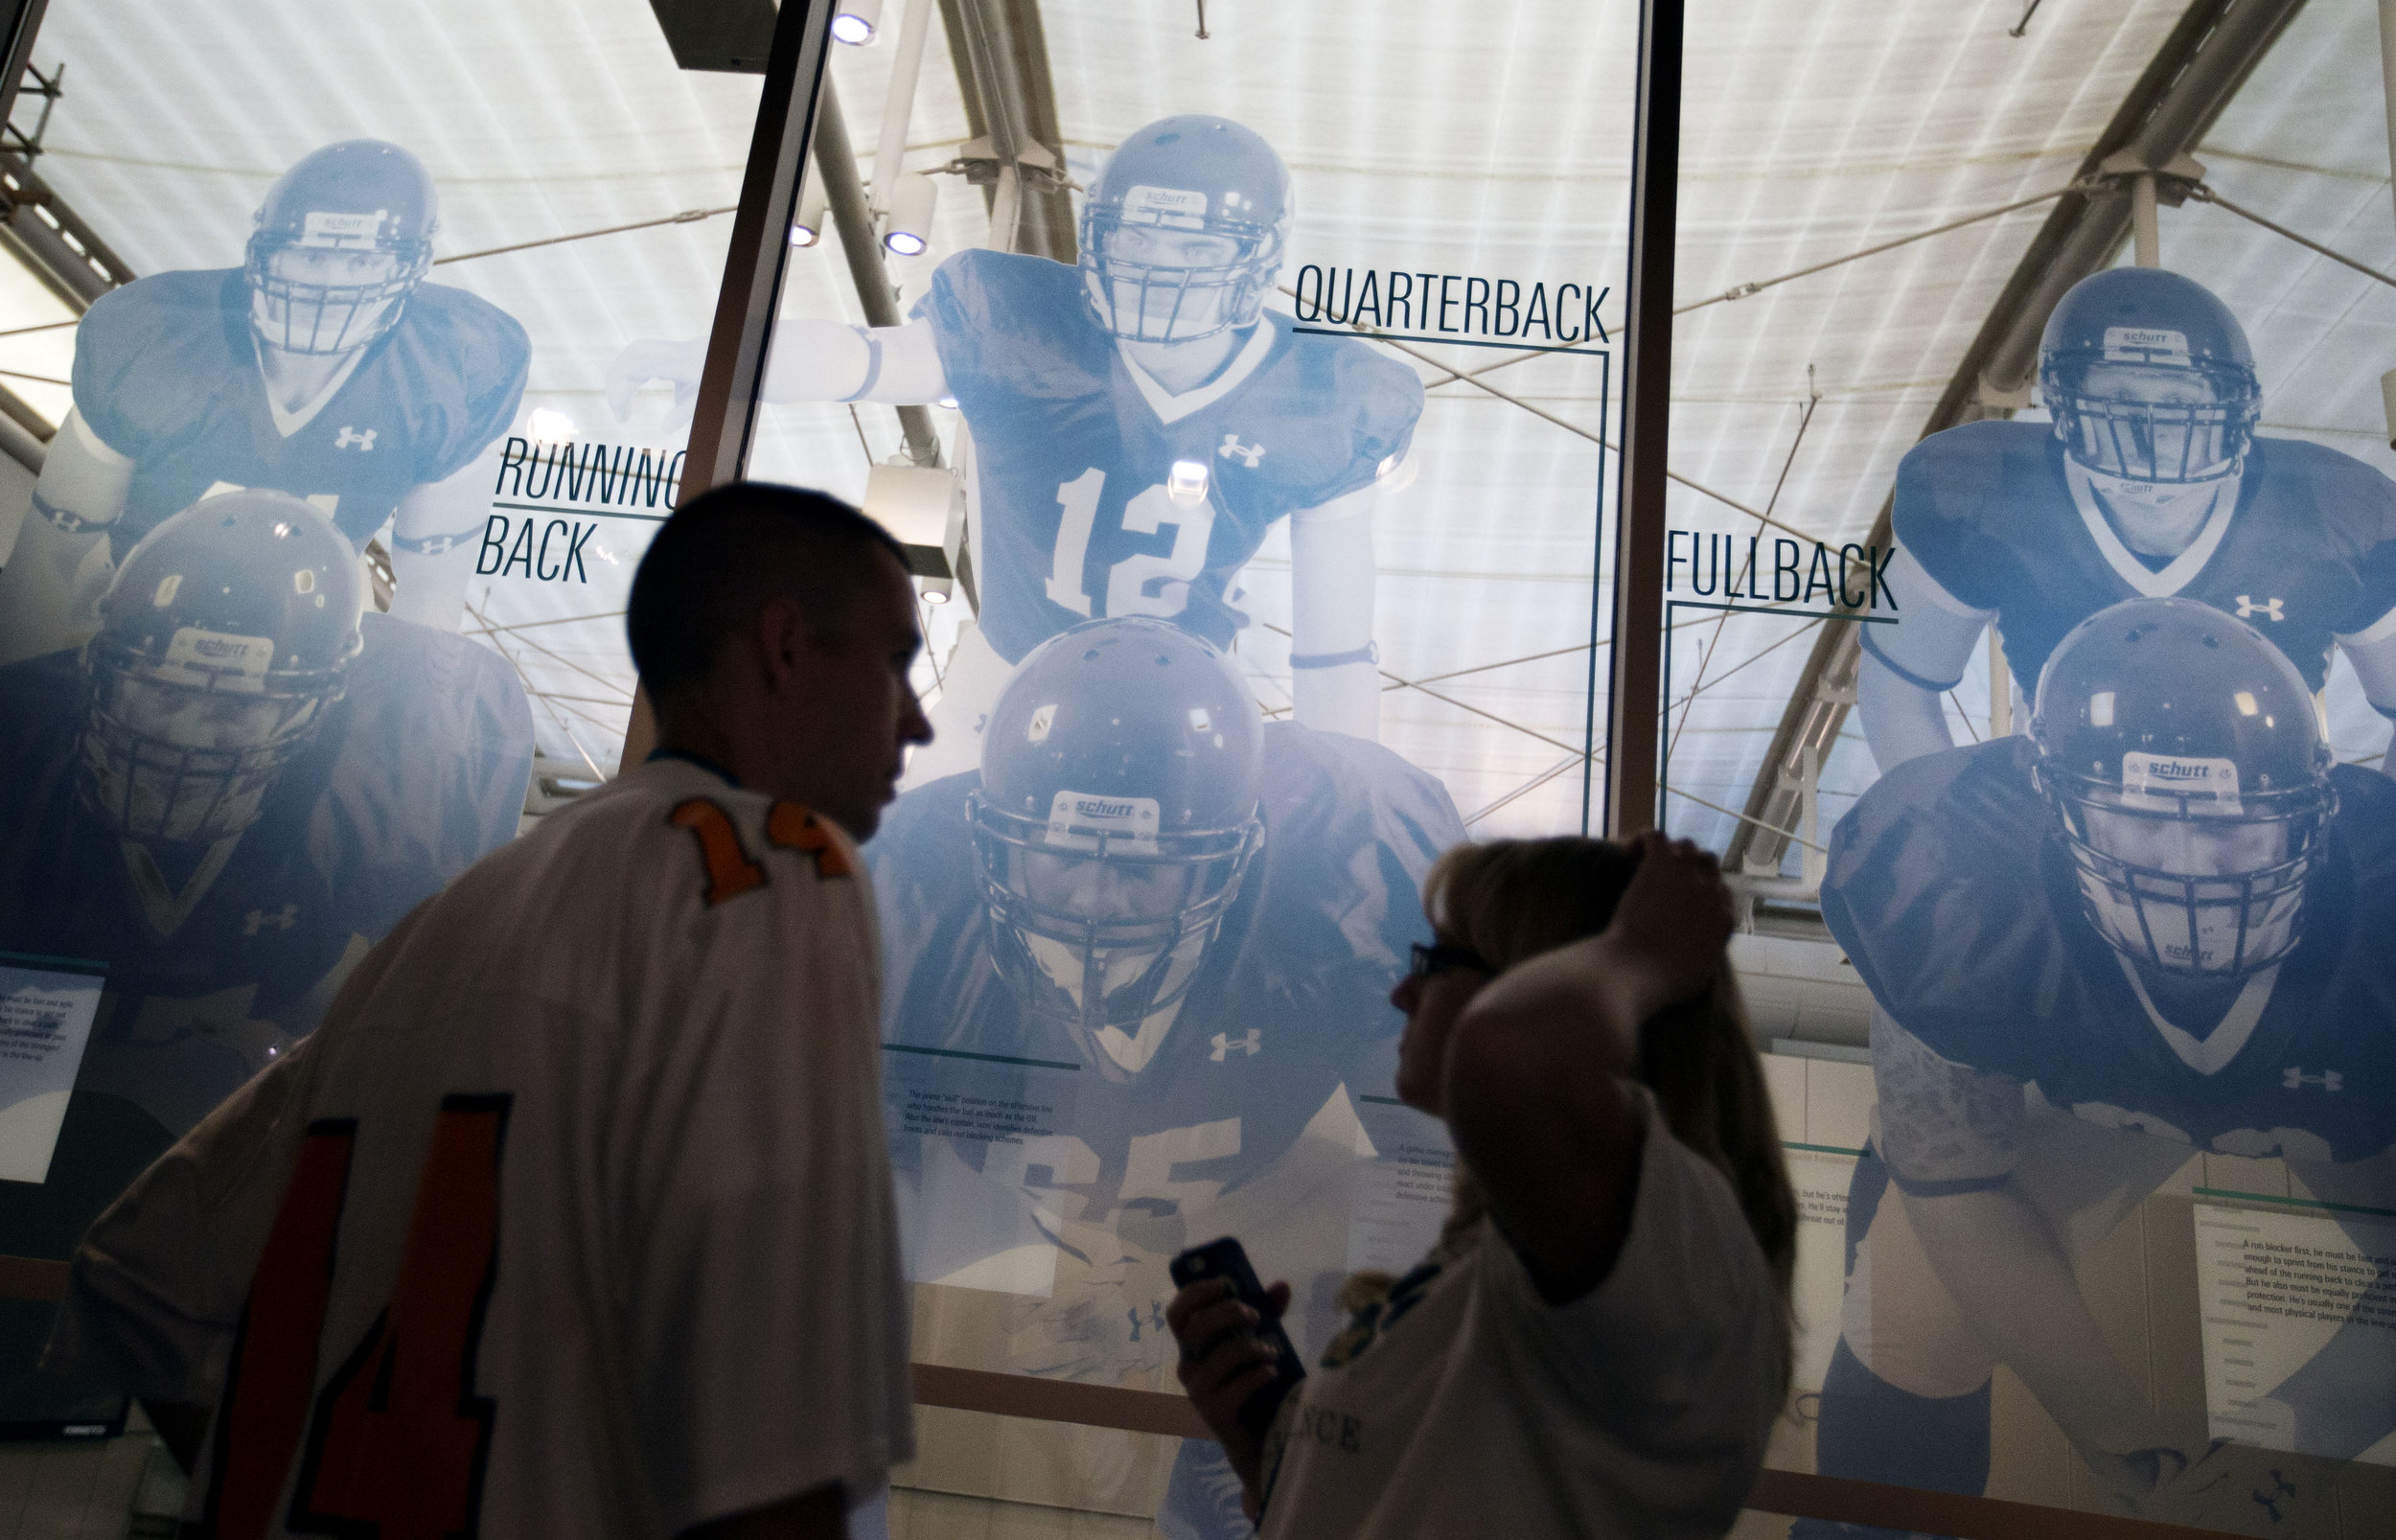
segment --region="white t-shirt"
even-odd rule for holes
[[[380,1522],[382,1532],[662,1536],[838,1481],[861,1502],[912,1451],[909,1346],[879,1089],[877,946],[863,863],[843,834],[688,761],[667,759],[627,774],[477,864],[410,916],[362,962],[318,1031],[213,1114],[104,1213],[78,1253],[49,1362],[164,1401],[219,1407],[189,1512],[222,1535],[345,1532],[338,1520]]]
[[[1596,1290],[1560,1307],[1544,1303],[1521,1260],[1489,1220],[1463,1254],[1422,1264],[1337,1338],[1276,1421],[1265,1457],[1264,1540],[1386,1540],[1500,1535],[1509,1540],[1719,1536],[1730,1529],[1759,1471],[1781,1393],[1779,1303],[1766,1262],[1723,1175],[1672,1138],[1651,1109],[1630,1230],[1616,1267]]]

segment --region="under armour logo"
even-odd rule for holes
[[[2257,604],[2246,594],[2236,595],[2237,618],[2247,619],[2259,613],[2266,613],[2272,622],[2282,622],[2286,618],[2283,612],[2283,598],[2273,597]]]
[[[2259,1488],[2250,1493],[2252,1500],[2266,1510],[2271,1522],[2276,1524],[2284,1518],[2282,1503],[2298,1495],[2295,1486],[2287,1481],[2279,1469],[2271,1468],[2267,1473],[2272,1484],[2272,1489]]]
[[[1267,451],[1262,445],[1241,445],[1235,432],[1226,432],[1217,452],[1219,456],[1228,459],[1239,458],[1247,469],[1256,469]]]
[[[2326,1069],[2322,1074],[2309,1076],[2302,1073],[2301,1067],[2290,1067],[2284,1069],[2284,1090],[2294,1092],[2306,1085],[2318,1085],[2327,1092],[2335,1093],[2342,1091],[2342,1073],[2335,1069]]]
[[[372,427],[361,431],[345,425],[339,429],[335,444],[336,449],[344,449],[355,446],[364,452],[372,452],[379,430]]]
[[[244,917],[243,933],[247,936],[257,937],[265,927],[288,931],[297,923],[296,904],[285,904],[278,912],[252,908]]]
[[[1127,1310],[1130,1326],[1130,1340],[1134,1343],[1140,1342],[1143,1326],[1153,1335],[1162,1335],[1166,1327],[1166,1321],[1158,1301],[1152,1300],[1149,1306],[1149,1320],[1143,1323],[1140,1308],[1135,1304]]]
[[[1230,1039],[1226,1034],[1218,1032],[1211,1037],[1212,1050],[1210,1056],[1212,1062],[1225,1063],[1229,1052],[1236,1050],[1253,1056],[1260,1052],[1260,1030],[1253,1027],[1247,1030],[1244,1041]]]

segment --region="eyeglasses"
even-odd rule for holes
[[[1468,969],[1487,974],[1496,973],[1480,955],[1469,948],[1442,943],[1428,945],[1417,943],[1412,946],[1410,977],[1418,980],[1426,980],[1441,973],[1458,969]]]

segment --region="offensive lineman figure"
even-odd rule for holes
[[[214,492],[252,487],[278,490],[313,502],[357,551],[390,520],[395,615],[448,632],[457,625],[489,497],[474,460],[511,423],[526,380],[530,343],[514,318],[462,289],[425,282],[437,225],[435,186],[421,161],[399,145],[359,139],[320,148],[290,168],[265,195],[240,269],[163,272],[103,295],[78,327],[72,410],[52,442],[28,517],[0,575],[0,664],[80,645],[92,632],[91,604],[114,564],[167,517]]]
[[[1935,433],[1907,451],[1899,471],[1892,521],[1901,548],[1888,578],[1904,625],[1868,627],[1856,689],[1863,728],[1879,768],[1953,746],[1940,698],[1964,676],[1982,632],[1993,619],[2022,696],[2031,695],[2046,658],[2064,633],[2101,609],[2129,598],[2177,596],[2208,604],[2253,624],[2292,659],[2316,693],[2324,684],[2333,641],[2345,651],[2374,708],[2396,718],[2396,485],[2356,459],[2304,441],[2255,435],[2262,401],[2253,355],[2234,315],[2203,287],[2168,270],[2130,267],[2099,272],[2073,286],[2053,310],[2040,339],[2039,388],[2053,424],[1986,420]]]
[[[1007,1368],[1147,1387],[1171,1363],[1166,1260],[1184,1247],[1237,1233],[1261,1270],[1302,1280],[1288,1326],[1302,1348],[1319,1345],[1340,1320],[1330,1296],[1348,1268],[1349,1199],[1370,1117],[1374,1144],[1437,1139],[1407,1114],[1348,1098],[1388,1094],[1397,1024],[1381,1003],[1416,942],[1430,939],[1417,895],[1430,862],[1465,834],[1442,787],[1379,746],[1286,723],[1265,724],[1239,672],[1208,643],[1163,621],[1137,617],[1083,623],[1034,650],[994,706],[980,769],[902,796],[869,848],[888,954],[894,1160],[912,1203],[910,1276],[1022,1295],[1004,1324]],[[1213,1444],[1186,1442],[1160,1522],[1177,1536],[1246,1531],[1236,1483]],[[996,1139],[950,1134],[959,1092],[1031,1119]]]
[[[947,666],[933,743],[910,767],[910,785],[973,767],[983,719],[1011,668],[1046,638],[1086,618],[1163,616],[1225,651],[1250,618],[1234,607],[1233,581],[1278,519],[1292,519],[1294,714],[1302,724],[1375,738],[1381,687],[1373,640],[1372,511],[1382,480],[1403,462],[1423,400],[1417,376],[1356,339],[1296,333],[1287,315],[1263,310],[1284,258],[1293,207],[1289,174],[1274,149],[1252,130],[1221,117],[1185,114],[1147,125],[1121,143],[1087,197],[1079,227],[1079,266],[977,248],[946,259],[908,325],[875,330],[804,319],[778,328],[763,399],[957,404],[974,435],[973,521],[979,614]],[[698,380],[700,344],[634,342],[611,369],[611,393],[620,414],[646,378],[671,378],[685,395]]]
[[[2294,1533],[2333,1461],[2352,1459],[2396,1426],[2396,1359],[2387,1331],[2348,1322],[2309,1364],[2260,1390],[2252,1415],[2278,1425],[2293,1456],[2206,1443],[2200,1410],[2152,1407],[2114,1352],[2072,1268],[2200,1151],[2278,1161],[2317,1198],[2384,1211],[2396,1205],[2396,786],[2375,771],[2332,764],[2306,678],[2259,631],[2191,599],[2137,599],[2105,609],[2060,640],[2044,666],[2030,733],[1907,761],[1878,780],[1835,829],[1823,897],[1825,919],[1873,994],[1874,1147],[1857,1165],[1848,1207],[1849,1275],[1841,1339],[1823,1391],[1817,1468],[1825,1474],[1977,1494],[1990,1472],[1991,1369],[2007,1364],[2055,1419],[2107,1489],[2141,1516],[2260,1534]],[[2022,862],[1989,861],[1991,851],[2037,852]],[[1807,1523],[1800,1537],[1851,1532]]]
[[[164,521],[129,551],[99,605],[101,629],[86,646],[0,667],[0,794],[16,813],[0,831],[0,952],[104,963],[104,992],[46,1187],[0,1184],[0,1251],[60,1254],[123,1184],[316,1023],[352,967],[409,908],[516,832],[533,754],[530,708],[505,661],[472,640],[368,611],[356,550],[311,504],[274,492],[234,492],[207,499]],[[32,1420],[10,1375],[31,1363],[47,1332],[51,1306],[12,1300],[0,1313],[0,1420]]]

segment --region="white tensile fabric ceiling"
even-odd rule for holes
[[[679,72],[643,0],[535,9],[491,0],[132,10],[118,0],[54,0],[34,57],[68,71],[38,169],[140,273],[237,264],[252,210],[278,171],[321,143],[365,135],[399,140],[426,159],[442,190],[444,258],[727,205],[736,199],[758,91],[755,78]],[[1047,0],[1042,9],[1070,170],[1085,183],[1122,134],[1168,111],[1218,111],[1258,128],[1291,163],[1300,199],[1290,264],[1399,267],[1610,285],[1607,324],[1621,317],[1636,8],[1629,0],[1302,8],[1213,0],[1202,42],[1186,0]],[[2018,39],[2019,0],[1957,5],[1854,0],[1809,8],[1696,0],[1690,13],[1676,289],[1682,304],[2063,186],[2180,14],[2169,0],[2092,0],[2040,9]],[[1430,393],[1415,447],[1418,475],[1382,517],[1377,550],[1381,665],[1396,680],[1459,676],[1384,696],[1383,741],[1440,776],[1482,834],[1577,828],[1601,463],[1598,360],[1550,356],[1486,377],[1572,430],[1419,363]],[[1672,470],[1831,543],[1862,539],[1936,400],[2046,212],[2045,204],[1682,316],[1675,333]],[[520,433],[662,447],[680,442],[668,394],[654,386],[620,425],[601,401],[608,364],[628,340],[704,333],[731,220],[719,216],[446,264],[438,273],[516,313],[535,339]],[[2396,265],[2375,19],[2368,8],[2315,6],[2301,12],[2197,153],[2228,197],[2382,270]],[[2396,293],[2216,208],[2194,203],[2162,215],[2163,261],[2220,291],[2254,335],[2267,391],[2266,431],[2310,437],[2392,471],[2377,392]],[[1681,613],[1673,691],[1706,686],[1672,716],[1675,828],[1721,846],[1812,641],[1795,622]],[[640,525],[610,526],[587,587],[476,583],[477,609],[538,693],[544,753],[609,764],[632,678],[614,618]],[[770,409],[751,469],[855,495],[898,437],[887,407]],[[968,133],[945,37],[933,31],[908,139],[910,170],[947,165]],[[869,161],[895,49],[837,49],[834,68],[856,149]],[[932,253],[891,266],[910,305],[941,257],[988,238],[979,192],[946,176]],[[788,311],[863,319],[837,248],[793,252]],[[2378,752],[2386,735],[2340,672],[2332,685],[2333,729],[2343,758]],[[70,333],[0,336],[0,371],[61,378]],[[1239,647],[1268,709],[1286,704],[1286,640],[1259,625]],[[1695,487],[1673,486],[1673,526],[1748,536],[1756,521]],[[1248,572],[1248,609],[1287,624],[1287,544],[1277,537]],[[55,301],[0,287],[0,330],[57,319]],[[1852,727],[1824,785],[1852,794],[1872,773]],[[1506,353],[1426,345],[1428,356],[1465,372],[1509,359]],[[1986,731],[1984,684],[1957,691],[1965,728]],[[24,379],[19,393],[55,414],[65,392]],[[1791,458],[1809,390],[1821,398]]]

